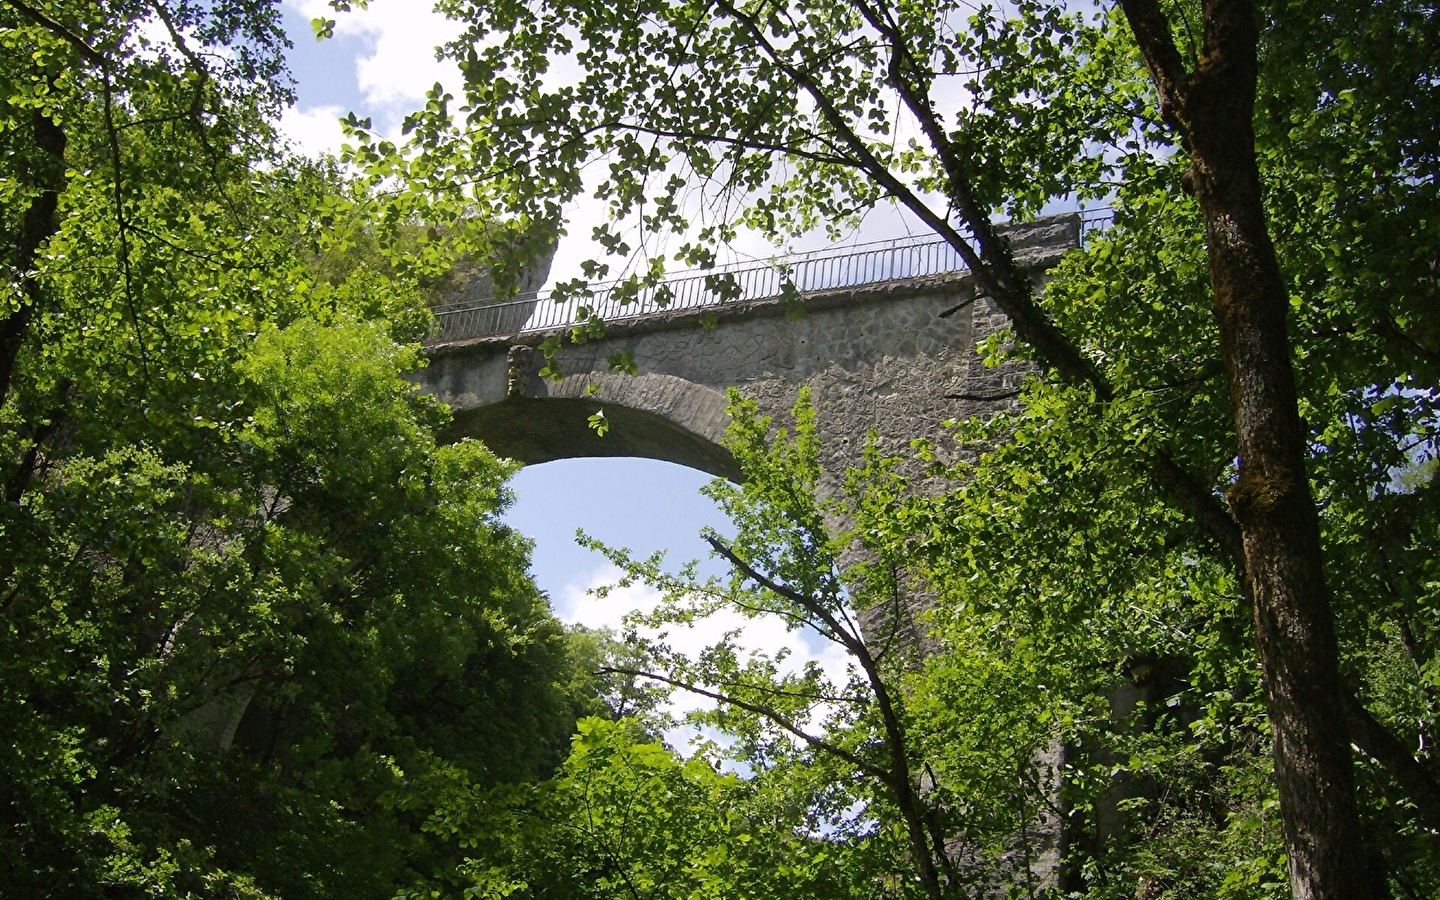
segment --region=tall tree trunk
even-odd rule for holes
[[[1190,186],[1199,202],[1206,230],[1210,279],[1240,457],[1239,479],[1227,496],[1243,535],[1246,590],[1253,602],[1257,647],[1263,674],[1293,895],[1296,900],[1346,900],[1386,896],[1385,878],[1369,866],[1359,820],[1350,742],[1343,711],[1347,700],[1338,671],[1338,648],[1321,552],[1319,521],[1306,470],[1307,436],[1299,415],[1285,320],[1289,297],[1267,229],[1253,131],[1258,32],[1255,11],[1250,0],[1205,0],[1203,49],[1195,72],[1187,72],[1171,38],[1170,25],[1156,0],[1120,0],[1160,94],[1162,113],[1184,138],[1191,157]]]
[[[33,140],[41,155],[31,176],[32,185],[39,189],[24,214],[12,256],[14,270],[18,275],[26,303],[0,319],[0,404],[8,395],[15,364],[36,309],[40,305],[42,290],[34,269],[38,249],[57,229],[58,198],[65,181],[65,152],[67,141],[65,131],[44,112],[37,110],[32,115]]]

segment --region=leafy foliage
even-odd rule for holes
[[[1036,0],[975,9],[958,3],[444,2],[468,29],[447,51],[467,78],[462,107],[437,87],[401,149],[351,117],[358,183],[276,152],[268,118],[288,96],[273,2],[106,4],[13,1],[0,7],[0,221],[7,276],[0,312],[0,537],[0,765],[11,788],[0,811],[0,873],[14,892],[58,896],[392,896],[397,890],[493,896],[932,896],[1041,893],[1054,865],[1060,890],[1091,897],[1283,896],[1288,868],[1271,724],[1222,496],[1242,466],[1210,285],[1214,225],[1196,204],[1195,143],[1171,144],[1177,109],[1163,109],[1122,14]],[[744,226],[780,239],[823,226],[838,234],[883,201],[900,202],[964,254],[1025,342],[987,348],[995,362],[1016,351],[1040,363],[1017,408],[986,422],[956,423],[963,454],[918,449],[945,491],[916,491],[914,464],[871,456],[837,495],[822,497],[811,413],[802,401],[786,433],[737,400],[732,448],[748,481],[712,489],[740,530],[714,547],[737,568],[728,582],[612,554],[668,597],[647,624],[678,627],[730,608],[839,643],[855,663],[843,678],[744,651],[730,634],[697,658],[558,627],[524,574],[525,543],[498,523],[508,466],[474,443],[439,444],[446,413],[410,390],[427,295],[456,257],[497,258],[499,284],[554,241],[561,210],[597,159],[614,222],[597,230],[599,244],[640,264],[619,297],[657,284],[670,258],[702,267]],[[1356,6],[1300,1],[1263,7],[1255,151],[1286,290],[1293,373],[1344,675],[1374,728],[1355,730],[1363,847],[1398,894],[1433,896],[1440,881],[1432,803],[1440,628],[1435,592],[1435,9],[1409,0]],[[1059,197],[1114,199],[1116,224],[1062,264],[1041,296],[1020,280],[989,215],[1029,216]],[[718,700],[693,722],[723,736],[686,761],[660,746],[659,684]],[[1175,23],[1198,21],[1196,3],[1150,4]],[[584,712],[641,721],[585,720],[562,765],[563,736]],[[1206,49],[1179,38],[1179,65],[1194,68]],[[638,247],[615,223],[640,222]]]
[[[9,268],[3,318],[7,367],[0,418],[0,544],[0,771],[7,786],[0,807],[0,881],[7,896],[386,897],[458,859],[424,834],[402,801],[429,768],[450,766],[483,785],[542,777],[554,768],[592,686],[574,668],[566,637],[526,574],[527,543],[499,522],[512,467],[475,442],[439,443],[448,414],[405,379],[422,361],[416,342],[430,321],[416,243],[385,243],[372,197],[329,165],[293,160],[276,151],[267,118],[288,95],[273,3],[85,5],[11,3],[2,8],[4,219]]]
[[[434,786],[437,807],[426,823],[427,830],[450,837],[466,848],[469,857],[462,869],[468,895],[478,897],[680,898],[749,896],[761,898],[873,896],[873,886],[856,877],[864,872],[856,847],[841,839],[805,833],[803,811],[779,798],[765,780],[721,773],[713,761],[698,755],[684,761],[662,745],[640,741],[628,723],[582,719],[568,759],[551,781],[482,792],[457,777]]]

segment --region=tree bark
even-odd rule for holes
[[[1293,897],[1297,900],[1333,900],[1387,896],[1383,874],[1372,870],[1359,821],[1349,735],[1344,714],[1348,698],[1338,671],[1338,647],[1321,552],[1319,521],[1306,470],[1307,435],[1300,419],[1285,320],[1289,297],[1268,232],[1254,144],[1253,117],[1258,70],[1256,13],[1249,0],[1205,0],[1202,54],[1195,72],[1187,72],[1172,40],[1168,21],[1156,0],[1120,0],[1160,94],[1161,112],[1186,142],[1191,161],[1190,179],[1206,228],[1210,280],[1240,458],[1239,478],[1227,496],[1243,537],[1246,590],[1253,603],[1259,659],[1262,666]]]
[[[852,164],[946,240],[972,269],[981,288],[1009,317],[1019,338],[1031,346],[1045,363],[1070,384],[1092,387],[1102,403],[1114,397],[1114,389],[1071,340],[1056,329],[1035,300],[984,211],[963,201],[969,194],[966,168],[929,98],[931,80],[921,66],[907,58],[900,36],[874,4],[853,0],[854,6],[892,46],[891,80],[907,109],[916,116],[951,181],[948,194],[982,250],[978,254],[946,219],[936,214],[874,155],[810,74],[769,43],[757,22],[724,0],[719,7],[747,28],[774,61],[810,98],[853,155]],[[1259,345],[1274,351],[1277,338],[1294,430],[1304,441],[1294,404],[1294,389],[1283,325],[1285,295],[1261,208],[1252,123],[1256,73],[1254,11],[1251,3],[1208,2],[1206,8],[1208,67],[1224,76],[1210,79],[1210,92],[1220,95],[1233,88],[1234,109],[1213,109],[1204,127],[1218,126],[1221,145],[1227,137],[1233,152],[1248,161],[1249,187],[1242,206],[1252,214],[1247,222],[1262,244],[1239,245],[1241,262],[1255,250],[1268,261],[1269,282],[1258,286],[1278,325]],[[1155,450],[1143,464],[1144,472],[1176,508],[1191,517],[1243,573],[1251,554],[1265,551],[1248,545],[1237,522],[1204,483],[1162,450]],[[1160,93],[1162,116],[1185,137],[1187,125],[1176,115],[1191,84],[1171,35],[1169,20],[1155,0],[1120,0]],[[1440,786],[1413,757],[1383,752],[1394,740],[1377,722],[1377,728],[1351,736],[1361,749],[1381,761],[1400,784],[1413,786],[1417,796],[1433,794]],[[1305,632],[1331,647],[1335,646],[1327,593],[1320,596],[1319,632]],[[1225,202],[1211,203],[1205,213],[1219,235],[1228,235]],[[1212,23],[1221,25],[1238,17],[1249,23],[1239,35],[1208,31]],[[1240,55],[1215,53],[1236,36],[1241,39]],[[1297,444],[1303,492],[1309,502],[1303,471],[1304,444]],[[1242,131],[1226,134],[1228,119],[1242,122]],[[1214,160],[1222,163],[1231,149],[1217,145],[1222,154]],[[1224,193],[1209,186],[1213,201]],[[1230,317],[1228,325],[1244,324]],[[1345,702],[1356,702],[1347,691]],[[1313,542],[1318,548],[1318,524]]]
[[[35,144],[44,154],[34,174],[34,182],[41,190],[32,200],[23,217],[12,258],[26,303],[0,320],[0,404],[8,397],[15,364],[37,307],[41,304],[42,290],[34,269],[36,257],[42,244],[57,231],[58,198],[64,186],[65,172],[64,156],[67,142],[65,131],[44,112],[37,110],[31,115]]]

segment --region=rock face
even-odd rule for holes
[[[523,329],[537,305],[539,292],[549,278],[556,250],[552,245],[547,251],[540,254],[524,267],[515,286],[515,294],[507,301],[496,305],[497,288],[491,271],[467,258],[456,264],[436,289],[441,301],[436,310],[464,310],[475,316],[483,316],[488,330],[496,334],[515,334]]]
[[[675,462],[733,480],[740,478],[735,462],[721,444],[728,425],[726,390],[733,386],[779,422],[786,422],[802,387],[810,388],[829,490],[839,486],[847,469],[859,465],[872,430],[884,453],[905,457],[916,438],[946,448],[944,421],[997,412],[1011,402],[1027,370],[1013,363],[987,369],[976,347],[1008,326],[1008,319],[985,297],[977,296],[972,275],[958,272],[805,295],[800,301],[762,300],[657,314],[610,325],[605,336],[557,353],[563,377],[558,383],[538,375],[545,361],[537,348],[549,331],[432,345],[429,366],[418,374],[419,387],[449,405],[455,413],[452,437],[477,436],[498,453],[527,463],[588,456],[639,456]],[[1058,815],[1042,813],[1008,854],[985,895],[1004,896],[1013,885],[1037,890],[1059,886],[1063,837]],[[1047,219],[1010,233],[1012,247],[1038,283],[1064,252],[1079,245],[1081,221],[1073,215]],[[1054,794],[1065,755],[1058,743],[1036,756],[1036,773]],[[914,620],[926,597],[909,597],[906,627],[918,652],[925,652],[926,637]],[[639,374],[611,373],[606,361],[617,352],[631,353]],[[588,427],[587,417],[602,407],[611,427],[603,438]]]

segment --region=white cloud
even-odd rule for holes
[[[588,593],[599,586],[615,584],[623,573],[616,567],[608,563],[590,571],[565,586],[554,601],[556,615],[566,624],[579,624],[592,629],[609,628],[617,631],[621,629],[624,617],[632,611],[652,611],[661,599],[659,593],[645,584],[613,589],[605,600],[596,599]]]
[[[361,113],[372,117],[381,131],[393,136],[404,116],[423,105],[426,94],[437,81],[458,96],[463,82],[455,64],[435,59],[436,47],[456,37],[460,29],[459,24],[448,20],[428,4],[414,0],[372,0],[367,8],[337,15],[325,0],[287,0],[286,4],[307,18],[334,17],[336,36],[360,38],[368,48],[354,60],[356,76],[366,107]]]
[[[423,103],[426,94],[437,81],[458,96],[464,84],[454,63],[435,59],[436,47],[457,37],[459,25],[411,0],[377,0],[359,15],[347,16],[340,26],[373,40],[372,51],[356,60],[358,83],[368,103],[391,116],[402,116]]]
[[[303,110],[293,107],[286,109],[279,121],[280,131],[299,152],[311,157],[316,157],[326,153],[338,154],[344,140],[339,120],[347,111],[338,106],[315,106]]]
[[[395,141],[403,117],[423,105],[426,92],[438,81],[457,98],[463,96],[463,81],[455,64],[435,60],[435,47],[458,36],[460,25],[445,18],[423,0],[371,0],[367,8],[337,15],[325,0],[283,0],[288,7],[307,18],[335,18],[337,36],[357,39],[366,47],[352,61],[363,101],[359,114],[370,117],[378,131]],[[567,206],[567,236],[562,240],[551,273],[550,284],[580,276],[582,260],[603,257],[603,250],[591,239],[592,229],[607,219],[607,204],[588,195],[605,175],[604,162],[590,165],[584,175],[586,191]],[[280,126],[295,144],[308,153],[338,150],[341,140],[332,107],[313,107],[286,112]],[[874,240],[925,230],[913,217],[884,204],[872,212],[850,240]],[[743,230],[733,246],[718,248],[721,263],[768,258],[777,251],[760,235]],[[555,59],[544,81],[550,87],[581,78],[581,69],[572,58]],[[792,242],[792,249],[816,249],[832,243],[821,231]],[[695,235],[688,234],[666,241],[649,237],[651,252],[666,253]],[[639,254],[629,260],[609,259],[615,276],[644,263]],[[701,193],[692,193],[685,204],[686,212],[698,214],[703,201]],[[621,228],[634,247],[643,241],[631,221]]]
[[[734,630],[740,631],[739,646],[745,650],[773,656],[782,650],[788,650],[790,654],[780,667],[784,673],[798,673],[810,661],[817,662],[832,683],[842,685],[846,682],[849,657],[841,648],[816,636],[788,629],[779,617],[748,618],[734,611],[724,610],[690,627],[671,626],[666,631],[665,642],[672,650],[694,658],[725,633]],[[649,613],[661,602],[661,594],[649,586],[640,584],[610,590],[605,599],[598,599],[589,593],[599,587],[616,583],[623,573],[607,563],[564,587],[554,602],[556,615],[565,623],[622,631],[625,617],[633,612]],[[704,698],[678,690],[671,698],[669,711],[677,717],[694,710],[710,708],[715,704]],[[666,735],[672,746],[685,746],[697,735],[694,729],[682,728]],[[656,637],[656,631],[641,629],[642,636]],[[713,740],[719,736],[707,733]]]

